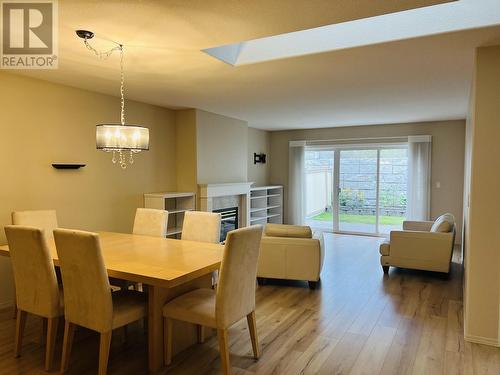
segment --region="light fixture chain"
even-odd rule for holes
[[[125,109],[124,88],[124,58],[123,45],[120,45],[120,60],[121,80],[120,86],[121,102],[121,123],[124,127],[125,125]]]
[[[92,47],[88,41],[88,38],[84,38],[84,43],[87,49],[88,49],[94,53],[99,59],[105,59],[109,58],[114,51],[122,50],[122,45],[118,45],[109,50],[105,52],[101,52]]]

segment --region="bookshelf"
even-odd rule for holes
[[[185,212],[188,211],[195,210],[196,206],[196,194],[192,192],[165,192],[161,193],[148,193],[144,194],[144,208],[150,208],[167,210],[169,213],[168,217],[167,236],[169,238],[180,238],[182,231],[182,226]]]
[[[283,187],[280,185],[271,185],[267,186],[258,186],[250,188],[250,225],[258,224],[275,223],[279,224],[283,223]]]

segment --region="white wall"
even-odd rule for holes
[[[469,202],[469,208],[466,212],[465,251],[466,261],[464,310],[465,336],[467,340],[500,346],[500,246],[498,240],[498,233],[500,225],[498,195],[500,188],[500,159],[499,155],[500,131],[499,91],[500,87],[500,46],[478,48],[476,52],[475,71],[473,83],[473,100],[469,124],[470,135],[466,166],[467,174],[471,178],[466,185],[471,187],[465,200]]]

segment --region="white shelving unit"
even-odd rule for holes
[[[144,207],[146,208],[163,209],[169,212],[168,218],[167,237],[172,238],[179,238],[182,231],[182,226],[185,212],[188,211],[195,210],[196,206],[196,195],[192,192],[165,192],[163,193],[150,193],[144,194]]]
[[[257,224],[275,223],[279,224],[283,223],[283,187],[279,185],[272,185],[268,186],[259,186],[250,188],[250,225]]]

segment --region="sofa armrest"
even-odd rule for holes
[[[416,231],[422,231],[429,232],[431,228],[434,223],[433,221],[404,221],[403,224],[403,230]]]
[[[428,232],[416,231],[391,231],[390,238],[390,254],[391,258],[401,258],[417,260],[431,260],[437,262],[450,262],[453,249],[453,233]]]
[[[320,251],[320,261],[319,274],[321,273],[324,262],[325,252],[324,240],[324,236],[323,232],[319,231],[315,231],[313,235],[313,239],[315,239],[319,241]]]

